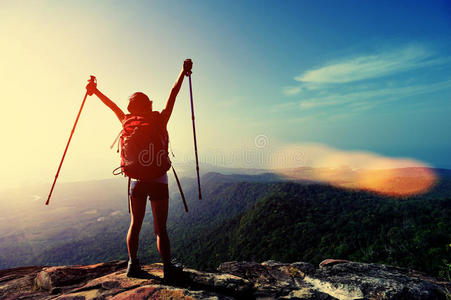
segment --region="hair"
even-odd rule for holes
[[[141,92],[136,92],[130,96],[129,99],[129,103],[127,109],[131,114],[140,114],[147,113],[152,111],[152,102],[149,98],[148,96]]]

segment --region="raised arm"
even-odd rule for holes
[[[121,123],[125,116],[124,112],[111,100],[101,92],[98,90],[96,84],[91,84],[91,83],[86,86],[89,95],[95,94],[99,99],[115,113]]]
[[[120,122],[121,120],[121,123],[125,116],[125,113],[111,100],[97,89],[96,90],[94,93],[95,95],[99,97],[99,99],[113,111],[116,115]]]
[[[166,123],[167,123],[172,113],[176,98],[179,92],[185,76],[189,76],[191,73],[192,65],[192,61],[189,59],[185,59],[183,67],[180,73],[176,82],[172,88],[171,92],[167,101],[166,107],[163,111],[163,116],[165,119]]]

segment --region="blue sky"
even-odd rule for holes
[[[356,149],[373,151],[388,156],[412,157],[436,166],[451,167],[449,156],[451,145],[447,132],[450,126],[451,96],[451,4],[446,1],[301,1],[268,2],[249,1],[244,3],[214,2],[197,2],[184,8],[193,16],[197,14],[196,22],[189,27],[193,34],[201,31],[205,43],[214,48],[216,60],[227,63],[215,86],[222,85],[218,101],[234,99],[231,114],[241,117],[243,127],[247,119],[255,128],[253,134],[261,133],[285,143],[318,142],[342,149]]]
[[[19,147],[2,148],[2,157],[9,157],[2,182],[46,182],[52,179],[84,92],[84,86],[91,73],[97,76],[100,89],[125,109],[127,96],[138,90],[149,94],[157,109],[162,109],[184,58],[191,57],[194,62],[193,84],[201,160],[212,162],[209,158],[242,151],[244,147],[255,147],[256,137],[264,136],[274,149],[306,143],[316,143],[342,151],[368,151],[384,157],[412,158],[433,166],[451,168],[449,135],[451,107],[451,4],[447,1],[129,1],[42,1],[30,2],[4,1],[0,3],[1,58],[2,95],[4,109],[10,113],[0,123],[4,129],[12,122],[18,124],[15,131],[2,130],[5,139],[14,140]],[[117,154],[107,149],[121,127],[114,116],[96,98],[89,98],[61,174],[61,180],[77,180],[108,177],[118,162]],[[187,84],[184,83],[169,128],[173,147],[180,160],[192,160],[192,139]],[[236,159],[230,166],[242,166],[242,160]]]
[[[241,7],[216,6],[208,9],[206,15],[213,12],[208,21],[219,18],[214,27],[224,39],[217,42],[230,51],[233,58],[224,53],[232,62],[237,82],[247,82],[245,111],[241,109],[242,101],[235,107],[245,114],[256,111],[249,119],[266,128],[264,133],[288,143],[311,141],[323,143],[342,149],[358,149],[374,151],[389,156],[407,156],[423,160],[433,165],[450,167],[448,155],[451,149],[447,133],[449,127],[451,75],[450,46],[451,11],[449,3],[436,1],[432,2],[384,1],[373,2],[365,1],[321,1],[317,2],[301,1],[288,1],[280,5],[263,5],[253,2]]]

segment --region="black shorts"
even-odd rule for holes
[[[136,180],[131,183],[131,196],[134,198],[145,198],[146,200],[149,195],[151,201],[156,200],[169,199],[168,184],[155,182],[148,182]]]

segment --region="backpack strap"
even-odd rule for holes
[[[132,178],[128,177],[128,186],[127,190],[128,200],[128,205],[129,215],[130,213],[131,197],[130,191],[131,179]]]
[[[120,175],[124,174],[123,169],[122,171],[123,166],[122,165],[116,168],[112,171],[112,174],[116,176],[116,175]]]
[[[110,147],[110,149],[113,149],[114,146],[117,142],[117,151],[119,154],[119,148],[120,142],[119,138],[121,137],[123,131],[121,128],[121,130],[118,134],[116,138],[114,140]]]

